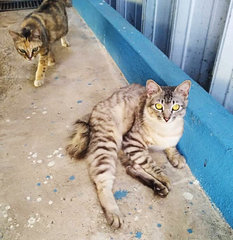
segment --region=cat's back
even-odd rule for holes
[[[132,107],[132,105],[137,105],[139,101],[139,100],[145,92],[145,87],[142,86],[138,84],[132,84],[121,88],[113,93],[110,97],[103,101],[98,104],[101,106],[105,106],[106,108],[110,108],[112,109],[125,106],[123,107],[129,108],[127,107]]]
[[[142,98],[144,98],[145,92],[145,87],[138,84],[132,84],[125,87],[121,88],[117,91],[113,93],[110,97],[103,101],[102,101],[95,106],[92,113],[92,118],[97,120],[100,115],[105,116],[104,118],[106,122],[111,121],[115,123],[121,133],[124,133],[129,130],[129,128],[132,124],[134,120],[136,110]]]
[[[67,34],[68,30],[68,22],[66,10],[66,6],[64,0],[47,0],[43,1],[39,8],[34,11],[27,16],[25,18],[22,24],[22,28],[28,25],[36,25],[40,28],[41,28],[44,33],[46,33],[49,42],[53,42],[59,39],[63,36]]]

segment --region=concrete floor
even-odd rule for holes
[[[65,154],[64,149],[67,142],[67,138],[72,130],[72,124],[77,118],[89,113],[94,105],[102,99],[108,96],[116,89],[127,84],[122,74],[104,48],[98,41],[74,9],[69,9],[70,29],[68,36],[71,45],[70,49],[62,48],[58,42],[54,46],[56,61],[56,65],[50,68],[47,74],[45,85],[39,88],[33,87],[33,82],[37,61],[31,63],[26,61],[15,52],[11,38],[8,33],[8,29],[16,29],[22,19],[29,11],[10,12],[0,13],[0,92],[1,96],[0,113],[0,239],[9,240],[17,239],[24,240],[128,240],[132,239],[153,240],[200,240],[233,239],[233,231],[225,222],[217,210],[213,208],[210,202],[200,187],[198,182],[192,175],[188,167],[181,170],[174,169],[166,162],[160,162],[169,176],[173,187],[171,192],[165,199],[154,195],[152,191],[127,175],[123,167],[119,163],[114,191],[116,198],[122,212],[125,216],[125,225],[121,230],[113,231],[107,224],[96,195],[95,188],[89,178],[85,161],[73,162]]]

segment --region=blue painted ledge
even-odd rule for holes
[[[180,151],[186,156],[188,164],[193,173],[200,182],[202,186],[213,202],[221,211],[226,220],[233,228],[233,116],[229,113],[220,105],[193,80],[189,100],[189,105],[185,121],[185,129],[184,134],[179,144]],[[152,78],[162,85],[177,85],[190,77],[175,65],[157,48],[139,32],[125,20],[113,9],[103,1],[97,0],[73,0],[73,5],[106,48],[125,76],[129,83],[137,82],[144,85],[147,79]]]

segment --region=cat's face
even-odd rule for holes
[[[9,32],[13,39],[15,47],[18,53],[25,58],[25,59],[30,60],[34,59],[40,51],[40,50],[42,46],[42,40],[41,42],[39,33],[35,32],[26,32],[26,34],[25,35],[24,31],[21,33],[10,31]]]
[[[191,85],[191,81],[187,80],[182,83],[176,87],[168,87],[170,86],[161,87],[156,83],[152,80],[148,80],[146,85],[147,97],[146,107],[149,114],[152,118],[156,118],[161,121],[169,123],[173,121],[177,118],[183,118],[185,114],[188,101],[188,96]]]

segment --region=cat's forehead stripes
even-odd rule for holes
[[[171,103],[173,99],[173,93],[175,89],[175,87],[162,87],[163,91],[163,98],[166,104],[167,103]]]

